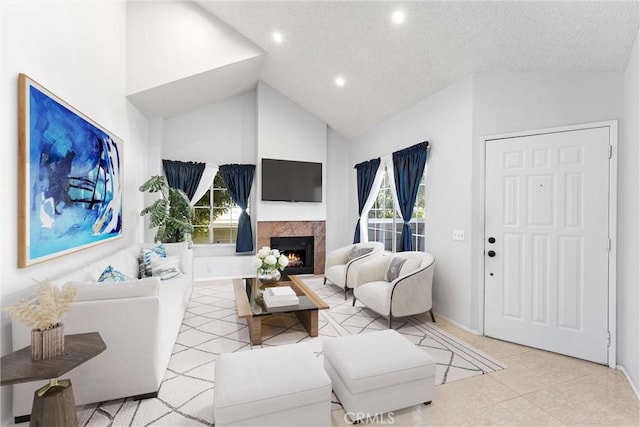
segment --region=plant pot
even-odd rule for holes
[[[54,328],[43,330],[33,329],[31,332],[31,354],[32,360],[42,360],[58,356],[64,353],[64,327],[62,323],[58,323]]]

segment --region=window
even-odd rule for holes
[[[193,223],[194,227],[193,240],[194,244],[228,244],[235,243],[237,234],[238,220],[239,216],[242,211],[240,207],[235,204],[222,179],[219,173],[215,176],[210,188],[194,206],[195,213]]]
[[[401,236],[403,224],[403,220],[401,216],[395,212],[392,190],[390,180],[394,177],[390,177],[385,169],[382,182],[375,203],[368,213],[368,224],[367,228],[369,241],[376,241],[384,243],[385,250],[396,252]],[[415,250],[424,251],[425,247],[425,198],[426,174],[423,173],[418,192],[410,224],[412,230]]]

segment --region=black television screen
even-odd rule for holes
[[[282,160],[270,159],[262,158],[262,201],[313,202],[322,202],[322,163]]]

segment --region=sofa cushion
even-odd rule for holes
[[[178,243],[163,243],[166,250],[166,256],[179,256],[180,262],[179,268],[182,273],[187,274],[192,274],[192,257],[193,257],[192,253],[191,244],[186,242],[180,242]]]
[[[403,266],[407,260],[403,258],[398,257],[394,257],[389,264],[385,277],[386,282],[392,282],[400,276],[401,270]]]
[[[88,267],[85,268],[74,270],[62,276],[56,277],[57,278],[48,279],[49,282],[59,287],[61,287],[65,284],[69,282],[95,282],[100,273],[95,278],[89,271]]]
[[[422,261],[421,259],[406,259],[404,265],[401,267],[400,272],[400,276],[404,276],[420,268]]]
[[[110,299],[128,298],[150,296],[159,296],[159,280],[156,278],[147,278],[139,280],[136,279],[124,282],[106,282],[84,281],[71,281],[66,283],[77,288],[76,302]]]
[[[138,263],[136,255],[137,251],[133,251],[129,248],[118,251],[112,254],[90,264],[83,269],[89,276],[91,281],[97,281],[100,276],[108,266],[110,266],[122,273],[132,278],[138,278]]]
[[[115,269],[110,265],[102,272],[97,281],[98,282],[123,282],[128,281],[136,278],[130,277],[123,273]]]

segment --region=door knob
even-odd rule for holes
[[[493,237],[489,237],[488,240],[488,242],[492,244],[495,243],[496,239]]]
[[[487,255],[490,257],[494,257],[496,254],[496,252],[492,250],[491,250],[487,252]]]

